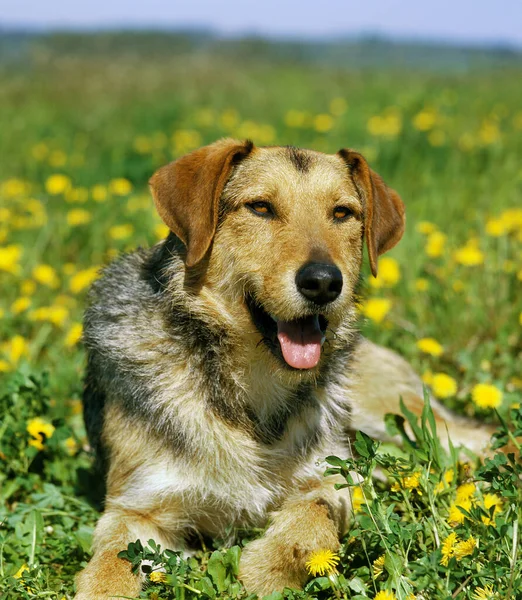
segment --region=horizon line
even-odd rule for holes
[[[453,36],[434,35],[424,36],[405,35],[374,30],[367,30],[326,33],[322,34],[316,33],[269,32],[262,29],[247,28],[236,31],[227,31],[214,26],[192,24],[167,26],[155,23],[139,25],[133,23],[109,24],[43,24],[3,23],[0,19],[0,34],[33,34],[48,35],[65,33],[80,34],[113,33],[154,33],[181,34],[186,33],[201,34],[218,39],[230,39],[257,38],[269,41],[330,43],[354,41],[369,41],[410,44],[449,46],[465,49],[503,50],[522,52],[522,42],[510,39],[464,39]]]

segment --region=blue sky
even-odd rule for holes
[[[350,34],[377,33],[398,37],[457,41],[463,43],[507,43],[522,47],[522,0],[395,0],[252,0],[149,0],[142,2],[130,0],[90,0],[86,2],[72,2],[68,0],[1,0],[0,26],[33,26],[49,28],[108,27],[159,27],[166,28],[189,27],[209,27],[225,34],[234,35],[249,32],[279,36],[317,36],[326,37]]]

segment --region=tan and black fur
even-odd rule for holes
[[[262,594],[288,586],[301,587],[306,580],[305,562],[311,552],[321,548],[336,549],[351,512],[349,492],[334,490],[334,479],[322,477],[326,455],[348,456],[350,432],[360,429],[384,440],[384,413],[397,412],[400,396],[415,413],[422,411],[422,384],[402,358],[359,337],[355,299],[365,244],[373,274],[378,272],[378,256],[398,243],[404,229],[404,207],[398,195],[373,172],[359,153],[345,149],[334,155],[286,147],[255,148],[251,142],[220,140],[160,169],[149,182],[157,209],[172,233],[159,245],[124,256],[107,268],[93,287],[91,304],[86,313],[84,338],[89,355],[85,395],[85,416],[89,437],[107,472],[105,512],[95,530],[93,559],[77,578],[77,600],[137,595],[142,583],[116,555],[132,541],[154,539],[164,547],[183,550],[192,532],[221,537],[229,527],[268,526],[264,535],[246,546],[241,558],[241,577],[248,590]],[[304,370],[290,367],[273,332],[277,322],[297,323],[304,319],[319,323],[326,339],[317,365]],[[296,287],[296,272],[309,263],[334,266],[342,275],[342,289],[332,301],[315,304]],[[453,440],[479,452],[488,444],[489,432],[467,421],[460,421],[435,404],[438,420],[446,423]]]

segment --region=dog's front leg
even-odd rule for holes
[[[142,583],[142,576],[134,575],[131,570],[131,565],[128,561],[118,558],[118,553],[126,549],[129,543],[140,539],[144,545],[148,540],[153,539],[164,548],[178,548],[182,537],[163,527],[163,523],[174,523],[176,515],[158,511],[146,510],[132,510],[109,504],[104,514],[100,519],[95,530],[93,542],[94,555],[87,566],[76,577],[77,594],[74,600],[106,600],[113,597],[138,597]]]
[[[350,511],[349,495],[334,489],[335,478],[330,477],[324,480],[318,479],[310,480],[300,494],[293,495],[283,503],[280,510],[273,514],[270,525],[262,537],[248,544],[243,550],[240,566],[240,578],[248,592],[254,592],[261,596],[274,591],[281,591],[285,587],[302,588],[308,577],[306,562],[314,551],[325,549],[336,552],[340,546],[339,535],[345,529],[347,516]]]

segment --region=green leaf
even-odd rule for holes
[[[219,592],[225,591],[227,587],[226,578],[226,568],[224,563],[223,556],[219,551],[214,551],[211,556],[208,563],[207,567],[207,571],[212,579],[213,582]]]
[[[346,464],[346,461],[339,458],[335,456],[329,456],[325,458],[325,462],[333,466],[339,467],[343,468]]]
[[[207,577],[204,577],[196,583],[194,586],[207,596],[211,598],[216,598],[216,592],[211,580]]]
[[[86,553],[90,552],[92,541],[93,527],[85,525],[80,525],[78,529],[74,534],[77,541],[82,550]]]

